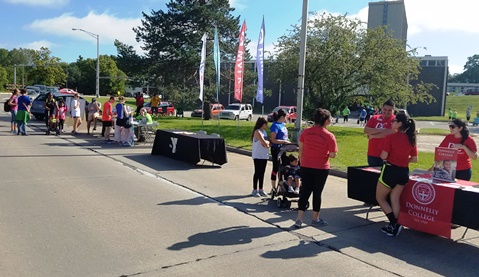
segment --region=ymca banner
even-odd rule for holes
[[[236,59],[234,75],[234,98],[240,102],[242,101],[243,84],[244,58],[244,49],[246,26],[246,22],[244,21],[240,31],[239,40],[239,44]]]
[[[399,224],[403,225],[412,229],[448,238],[451,238],[451,225],[455,187],[448,184],[434,184],[429,181],[424,179],[411,177],[408,183],[401,194],[400,206]]]
[[[205,62],[206,56],[206,44],[207,34],[205,33],[202,38],[203,45],[202,46],[201,55],[201,59],[199,71],[200,85],[200,91],[199,98],[202,102],[203,100],[203,95],[204,77]]]
[[[263,103],[263,77],[264,63],[263,65],[264,57],[264,43],[265,33],[264,20],[264,16],[263,19],[260,31],[257,47],[256,60],[258,79],[258,84],[256,98],[257,102]]]

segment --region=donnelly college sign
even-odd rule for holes
[[[405,188],[401,196],[401,205],[399,219],[400,224],[413,229],[441,236],[451,238],[451,222],[455,188],[448,186],[439,184],[435,184],[420,180],[415,180],[411,178]]]

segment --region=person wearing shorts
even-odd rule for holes
[[[82,122],[81,119],[81,110],[80,106],[79,95],[75,93],[74,98],[71,104],[72,106],[71,112],[73,119],[73,129],[72,134],[78,134],[78,132],[77,131]]]
[[[94,132],[96,129],[97,123],[97,119],[99,116],[100,107],[100,103],[96,101],[96,98],[92,98],[92,102],[89,104],[88,109],[87,129],[87,134],[90,134],[90,127],[92,122],[94,123],[93,130]]]
[[[387,226],[381,229],[386,235],[395,237],[401,232],[402,227],[398,222],[398,218],[400,210],[400,204],[399,200],[402,192],[409,179],[409,170],[408,166],[410,162],[417,162],[417,153],[415,120],[410,119],[405,113],[398,113],[392,123],[392,129],[396,132],[385,137],[383,141],[382,150],[380,157],[384,161],[378,181],[376,191],[376,199],[382,210],[388,218],[390,222]],[[389,195],[391,205],[387,201]]]
[[[110,139],[110,134],[111,128],[113,125],[113,118],[112,105],[115,101],[115,97],[111,96],[109,100],[110,101],[105,102],[103,106],[102,118],[102,122],[103,126],[105,129],[104,138],[105,136],[105,142],[108,143],[113,143],[113,140]]]

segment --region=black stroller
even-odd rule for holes
[[[59,123],[58,114],[56,110],[53,115],[48,118],[48,124],[47,128],[46,135],[50,135],[52,133],[58,136],[59,135],[60,135]]]
[[[281,147],[277,157],[272,157],[278,159],[279,165],[277,174],[278,178],[278,185],[276,191],[273,190],[271,193],[271,198],[273,201],[276,196],[276,203],[278,208],[291,208],[291,202],[298,202],[300,194],[296,193],[288,192],[287,176],[285,176],[286,170],[289,163],[289,156],[292,155],[298,157],[299,153],[299,146],[296,144],[286,144]]]

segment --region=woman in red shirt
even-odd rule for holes
[[[330,170],[329,158],[335,158],[338,151],[336,140],[334,135],[325,128],[331,123],[331,115],[329,111],[325,109],[316,109],[314,116],[315,125],[313,127],[303,130],[299,139],[299,147],[300,169],[302,181],[300,196],[298,203],[298,212],[297,219],[294,226],[298,228],[302,227],[302,221],[305,210],[306,211],[310,195],[313,193],[313,217],[311,225],[316,226],[324,226],[328,223],[319,217],[321,204],[321,195],[325,185]]]
[[[398,113],[392,123],[392,128],[398,132],[388,135],[384,139],[380,157],[384,161],[377,185],[376,194],[376,198],[382,210],[386,215],[390,221],[389,225],[381,229],[389,236],[397,236],[403,228],[397,222],[400,209],[400,204],[399,199],[404,187],[409,182],[409,170],[408,166],[410,162],[417,163],[417,153],[415,121],[403,113]],[[388,194],[390,196],[391,206],[387,200]]]
[[[458,119],[454,119],[449,126],[451,134],[447,135],[446,136],[439,146],[449,148],[454,148],[458,149],[456,175],[455,175],[457,179],[465,180],[469,181],[472,176],[472,168],[471,159],[476,160],[478,156],[477,153],[477,147],[475,142],[469,134],[469,131],[466,125],[462,120]]]

